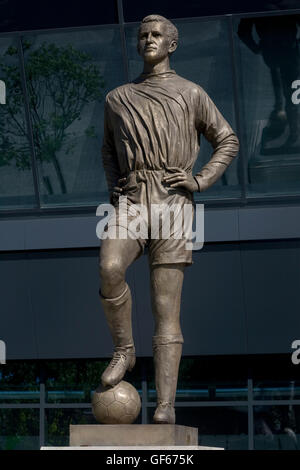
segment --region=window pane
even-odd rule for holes
[[[46,394],[46,401],[50,403],[91,403],[91,392],[97,387],[100,382],[100,378],[104,368],[105,361],[91,361],[85,360],[67,361],[46,361],[46,371],[47,377],[45,382]]]
[[[138,0],[123,0],[124,15],[126,21],[140,21],[144,16],[155,13],[165,16],[170,19],[173,18],[179,18],[201,16],[206,16],[236,13],[262,11],[266,10],[269,2],[265,0],[249,0],[242,2],[236,0],[228,2],[221,2],[218,0],[211,0],[208,2],[204,2],[194,1],[184,2],[181,0],[174,0],[171,2],[168,0],[151,0],[151,6],[146,2],[141,2]],[[286,1],[283,6],[278,6],[278,9],[298,8],[297,0],[289,0],[288,5]]]
[[[254,406],[254,416],[255,434],[254,439],[255,449],[262,450],[300,450],[300,406]]]
[[[248,449],[248,432],[247,427],[248,425],[247,406],[233,407],[184,407],[176,406],[176,424],[194,427],[198,427],[198,441],[200,446],[222,447],[226,449]],[[148,422],[151,424],[155,408],[148,408]]]
[[[46,424],[45,437],[45,446],[69,446],[69,425],[72,424],[96,424],[96,423],[91,410],[89,409],[49,409],[45,410],[45,420]]]
[[[198,21],[174,21],[179,31],[179,46],[171,59],[171,68],[175,70],[177,74],[200,85],[207,92],[231,126],[235,129],[235,123],[233,99],[231,58],[227,20],[207,21],[196,20]],[[241,162],[236,158],[220,180],[204,193],[195,195],[198,200],[212,200],[218,198],[240,198],[240,189],[238,173]],[[136,48],[138,25],[126,27],[126,32],[129,61],[129,71],[131,80],[135,78],[142,72],[142,59],[138,56]],[[193,171],[195,175],[210,158],[212,153],[212,146],[202,137],[201,142],[201,150]]]
[[[62,2],[58,0],[51,0],[51,2],[41,2],[38,0],[30,0],[25,3],[19,2],[14,8],[14,24],[19,31],[27,30],[69,27],[99,24],[112,24],[118,21],[117,15],[116,0],[111,0],[105,3],[105,8],[102,2],[96,2],[93,0],[87,0],[83,3],[69,0]],[[11,0],[5,3],[12,4]]]
[[[271,400],[280,399],[280,400],[285,399],[292,400],[300,398],[300,381],[290,380],[292,381],[262,381],[254,383],[253,394],[254,392],[254,399],[258,400],[262,400],[273,399]]]
[[[247,182],[248,197],[271,195],[291,195],[300,193],[300,131],[299,80],[300,65],[299,46],[297,39],[297,25],[300,15],[289,15],[283,16],[249,18],[235,21],[236,39],[240,60],[238,67],[241,95],[244,138],[248,161]]]
[[[103,112],[105,93],[124,82],[119,27],[104,27],[104,28],[87,31],[66,32],[28,36],[23,41],[27,82],[31,103],[31,117],[33,125],[35,150],[38,161],[42,206],[97,205],[108,198],[105,179],[101,161],[101,149],[103,129]]]
[[[39,409],[0,409],[0,450],[38,450],[40,446],[39,445]]]
[[[14,386],[3,386],[0,382],[0,403],[39,403],[40,399],[40,392],[39,387],[31,387],[27,385],[22,386],[18,387]]]
[[[199,357],[191,358],[182,356],[180,364],[176,394],[176,404],[185,401],[227,401],[248,400],[248,392],[246,374],[246,368],[241,371],[242,363],[242,359],[224,356],[221,358]],[[156,393],[154,381],[154,372],[153,361],[148,361],[147,366],[148,392],[148,401],[152,402],[156,402]]]
[[[40,399],[39,370],[38,363],[31,361],[8,361],[8,363],[4,365],[0,365],[0,403],[39,403]]]
[[[179,383],[176,392],[176,402],[185,401],[226,401],[247,400],[248,396],[248,392],[246,384],[242,383],[236,384],[238,383],[233,384],[228,382],[209,383],[193,381],[186,384]],[[156,393],[155,389],[148,389],[148,401],[156,401]]]
[[[6,99],[4,104],[4,96],[0,97],[0,209],[29,208],[35,206],[35,202],[32,171],[31,170],[31,155],[29,143],[27,136],[27,126],[25,117],[24,102],[21,83],[17,44],[17,40],[13,38],[6,38],[2,37],[0,40],[0,78],[5,84],[5,89]]]

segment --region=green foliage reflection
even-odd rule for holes
[[[60,46],[44,43],[33,51],[31,42],[26,41],[23,45],[26,56],[25,68],[27,93],[29,97],[30,111],[36,157],[38,161],[52,164],[55,170],[61,192],[67,193],[66,182],[57,155],[62,149],[65,155],[71,154],[74,150],[74,144],[72,140],[77,133],[70,131],[70,126],[77,121],[80,121],[83,110],[90,103],[101,100],[103,96],[102,90],[104,82],[97,66],[92,63],[93,58],[89,55],[76,49],[72,45]],[[24,116],[24,102],[19,66],[11,64],[11,59],[18,56],[18,49],[12,46],[7,49],[0,64],[1,78],[5,82],[7,90],[7,103],[1,107],[0,122],[0,165],[7,165],[15,162],[17,168],[21,170],[31,169],[31,161],[26,120]],[[88,138],[95,137],[95,130],[92,125],[82,130]],[[53,192],[50,182],[43,180],[49,194]]]

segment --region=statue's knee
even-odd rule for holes
[[[122,266],[119,260],[115,259],[112,259],[108,260],[100,260],[100,277],[102,282],[113,284],[116,284],[123,280],[125,276],[124,268]]]

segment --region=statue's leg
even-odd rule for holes
[[[102,241],[100,252],[100,273],[101,285],[100,298],[113,341],[114,345],[114,352],[112,360],[101,376],[102,386],[113,386],[121,381],[127,370],[131,370],[135,364],[135,351],[132,333],[132,327],[131,310],[132,302],[130,289],[125,279],[125,274],[128,267],[142,252],[141,246],[138,241],[129,238],[124,240],[120,239],[106,239]]]
[[[185,263],[178,264],[173,264],[155,265],[151,267],[151,294],[152,306],[155,322],[155,333],[153,339],[153,350],[155,373],[155,380],[157,395],[157,407],[153,419],[154,423],[163,424],[175,424],[175,411],[174,406],[176,394],[177,383],[179,366],[181,357],[183,338],[180,325],[180,305]]]

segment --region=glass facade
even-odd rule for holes
[[[300,450],[300,406],[288,405],[275,405],[269,406],[267,405],[254,407],[254,446],[255,450]]]
[[[6,37],[0,39],[0,78],[5,84],[5,104],[0,104],[0,209],[19,209],[35,207],[36,205],[31,156],[30,141],[28,137],[28,122],[26,118],[25,105],[21,75],[21,70],[18,51],[19,45],[19,41],[17,37]]]
[[[69,210],[84,208],[88,211],[107,200],[106,182],[101,162],[101,147],[103,128],[103,107],[105,94],[112,89],[133,79],[140,74],[142,65],[136,49],[136,36],[138,23],[130,23],[129,8],[126,1],[119,13],[119,23],[44,31],[0,34],[0,79],[6,83],[7,103],[0,105],[0,211],[29,209],[41,211],[50,208]],[[174,21],[179,30],[179,46],[171,61],[171,65],[179,74],[200,85],[207,91],[239,136],[241,144],[240,155],[216,184],[203,194],[197,194],[196,198],[202,202],[220,204],[267,200],[280,201],[291,196],[295,199],[300,197],[299,86],[299,51],[297,35],[300,12],[264,13],[260,16],[237,14],[207,18],[177,14],[174,9]],[[210,158],[211,148],[204,138],[194,172],[198,171]]]
[[[299,46],[297,32],[300,16],[296,14],[283,16],[271,16],[235,19],[234,35],[237,39],[237,66],[240,96],[243,139],[246,152],[247,169],[246,190],[248,198],[269,195],[285,195],[299,193],[300,184],[300,141],[299,137],[300,121],[298,95],[300,65]]]
[[[27,36],[22,40],[29,97],[29,104],[35,154],[40,192],[41,206],[72,206],[89,204],[96,205],[98,201],[106,198],[106,185],[100,157],[100,152],[103,130],[103,117],[104,99],[107,92],[123,83],[125,78],[120,45],[120,32],[117,26],[108,26],[100,29],[52,34],[42,34]]]
[[[299,388],[300,372],[291,362],[290,357],[285,355],[256,356],[221,356],[183,357],[180,366],[176,399],[176,424],[198,427],[199,445],[225,448],[234,450],[253,449],[275,450],[300,448],[300,409]],[[99,384],[102,372],[108,363],[107,360],[82,360],[46,361],[10,361],[5,365],[0,366],[0,450],[9,449],[38,449],[41,445],[54,446],[68,446],[70,424],[96,424],[90,405],[92,393]],[[151,423],[156,404],[153,362],[152,358],[138,358],[136,366],[127,378],[137,389],[141,397],[142,407],[136,422],[144,424]]]

